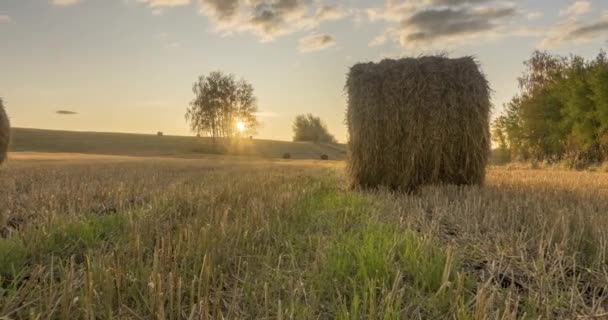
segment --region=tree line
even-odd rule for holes
[[[494,141],[498,147],[499,157],[504,161],[542,161],[550,163],[565,161],[572,167],[581,168],[608,160],[608,60],[605,52],[601,50],[595,59],[587,60],[582,57],[575,55],[565,57],[539,51],[535,51],[529,60],[524,63],[526,69],[518,81],[521,92],[505,105],[503,113],[492,123],[492,133]]]

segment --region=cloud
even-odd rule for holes
[[[192,0],[136,0],[136,2],[144,5],[148,7],[152,10],[153,15],[159,16],[163,14],[165,8],[169,8],[181,6],[185,6],[190,4]]]
[[[566,36],[567,39],[591,39],[602,34],[608,35],[608,18],[603,19],[592,23],[579,25],[575,28],[570,31]]]
[[[577,1],[570,6],[560,11],[559,17],[564,17],[564,20],[560,21],[555,25],[547,29],[545,36],[540,43],[538,47],[545,48],[550,48],[559,46],[565,43],[579,43],[593,41],[604,36],[608,38],[608,15],[604,14],[594,20],[589,18],[581,20],[580,17],[592,11],[591,4],[587,1]]]
[[[604,36],[608,38],[608,17],[603,17],[596,21],[590,22],[569,21],[560,23],[548,32],[550,34],[543,39],[539,45],[542,48],[553,48],[569,42],[579,43],[592,41]]]
[[[191,0],[137,0],[138,3],[142,3],[147,5],[148,7],[156,9],[157,8],[174,7],[178,6],[182,6],[190,4]]]
[[[333,36],[328,34],[312,34],[300,39],[300,43],[299,48],[300,52],[311,52],[323,50],[331,47],[335,46],[336,42]]]
[[[201,14],[209,18],[215,31],[227,35],[234,33],[252,33],[263,42],[272,41],[279,37],[300,31],[311,30],[320,26],[323,22],[341,19],[348,14],[342,7],[323,5],[319,1],[305,0],[198,0]]]
[[[74,5],[80,2],[80,0],[52,0],[52,4],[58,6],[69,6]]]
[[[152,14],[156,16],[161,16],[166,8],[170,8],[190,5],[192,1],[190,0],[128,0],[130,1],[134,1],[139,4],[141,4],[151,9]]]
[[[343,7],[339,6],[330,6],[324,5],[326,6],[319,7],[316,12],[315,17],[316,19],[321,21],[332,20],[338,20],[348,15],[348,13]]]
[[[65,110],[58,110],[57,109],[56,114],[63,115],[77,115],[78,113],[73,111]]]
[[[573,3],[573,4],[566,8],[560,11],[560,16],[575,17],[577,17],[585,14],[591,11],[591,3],[588,1],[577,1]]]
[[[12,20],[10,16],[6,15],[0,15],[0,24],[5,23],[10,23]]]
[[[528,12],[526,16],[528,20],[534,20],[543,17],[543,13],[542,12],[534,11],[532,12]]]
[[[408,1],[388,0],[383,8],[372,8],[367,10],[370,21],[384,21],[389,22],[389,26],[369,43],[370,46],[377,46],[392,41],[398,42],[403,48],[424,48],[428,49],[449,47],[468,41],[501,36],[506,34],[505,30],[507,25],[516,17],[520,15],[519,9],[512,2],[483,0],[444,0]]]
[[[431,8],[417,12],[402,23],[402,28],[407,32],[403,36],[403,40],[409,42],[425,42],[455,35],[471,34],[483,32],[496,28],[496,20],[505,17],[511,16],[515,14],[515,8],[488,8],[473,10],[467,8],[459,9],[444,8],[438,9]]]
[[[431,0],[431,4],[435,5],[456,6],[470,4],[474,4],[478,3],[489,2],[489,0]]]

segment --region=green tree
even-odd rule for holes
[[[605,52],[601,52],[595,60],[587,61],[583,58],[575,55],[568,57],[553,56],[545,52],[536,51],[525,64],[526,70],[519,80],[521,92],[509,103],[505,105],[504,111],[493,123],[493,139],[502,148],[507,148],[511,157],[524,160],[530,159],[549,161],[567,160],[573,167],[582,167],[608,159],[608,89],[608,60]]]
[[[566,157],[574,166],[584,166],[588,164],[601,161],[598,136],[600,128],[600,123],[598,119],[597,107],[593,99],[592,89],[589,82],[592,71],[591,66],[582,58],[577,56],[573,56],[569,59],[567,68],[564,72],[564,76],[557,88],[562,98],[563,104],[562,115],[563,113],[563,127],[567,133],[567,137],[565,145]]]
[[[519,99],[519,113],[521,117],[521,134],[523,151],[522,155],[537,160],[556,161],[560,159],[563,153],[563,148],[564,133],[561,129],[562,115],[562,101],[556,89],[556,83],[561,79],[564,66],[564,58],[553,56],[546,52],[535,51],[530,59],[524,63],[526,70],[523,75],[518,79],[522,93]]]
[[[592,62],[589,83],[592,94],[591,98],[596,107],[596,113],[599,126],[598,135],[599,144],[601,152],[605,157],[608,156],[608,59],[605,52],[601,51],[597,58]]]
[[[238,80],[232,75],[227,75],[221,72],[213,72],[206,76],[200,76],[193,86],[193,92],[195,97],[191,102],[185,116],[190,125],[191,130],[197,134],[207,135],[215,138],[219,137],[230,138],[240,135],[250,135],[255,133],[260,124],[256,118],[257,102],[252,85],[243,80]]]
[[[504,153],[507,153],[510,160],[527,158],[525,144],[525,140],[523,137],[523,129],[521,121],[521,105],[520,98],[517,96],[508,103],[504,105],[504,112],[493,122],[492,129],[492,137],[495,143],[502,149]]]
[[[304,141],[321,142],[336,143],[336,140],[334,136],[330,134],[324,122],[318,117],[314,116],[311,114],[303,114],[297,116],[294,121],[293,126],[294,136],[293,141]]]

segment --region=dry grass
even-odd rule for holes
[[[144,157],[161,157],[200,158],[210,154],[215,154],[269,158],[281,158],[285,152],[289,152],[293,159],[319,159],[320,154],[328,154],[331,159],[340,160],[345,159],[345,146],[340,144],[332,144],[301,142],[294,142],[252,139],[239,139],[230,143],[220,140],[220,146],[214,146],[211,138],[201,137],[172,136],[168,135],[160,137],[155,134],[136,134],[64,131],[18,128],[12,128],[12,138],[11,151],[16,152],[74,153],[100,155],[98,154]]]
[[[353,185],[357,187],[371,188],[380,186],[414,192],[420,185],[445,183],[462,185],[479,184],[483,182],[490,150],[489,117],[490,105],[488,83],[474,59],[470,57],[452,59],[436,56],[395,60],[384,60],[379,63],[358,64],[352,67],[347,80],[348,104],[347,119],[349,130],[349,170]]]
[[[0,318],[23,319],[123,318],[128,319],[481,319],[603,319],[608,311],[608,236],[604,230],[608,222],[608,174],[602,173],[489,169],[486,187],[431,186],[422,188],[415,197],[384,192],[358,193],[345,189],[342,166],[332,162],[258,161],[211,157],[205,160],[179,160],[115,158],[42,161],[42,157],[11,161],[0,172],[0,211]]]

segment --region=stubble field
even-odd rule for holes
[[[485,187],[430,186],[413,195],[347,191],[342,162],[288,161],[211,156],[196,160],[72,155],[16,154],[0,172],[0,319],[440,319],[608,319],[608,173],[490,169]]]

